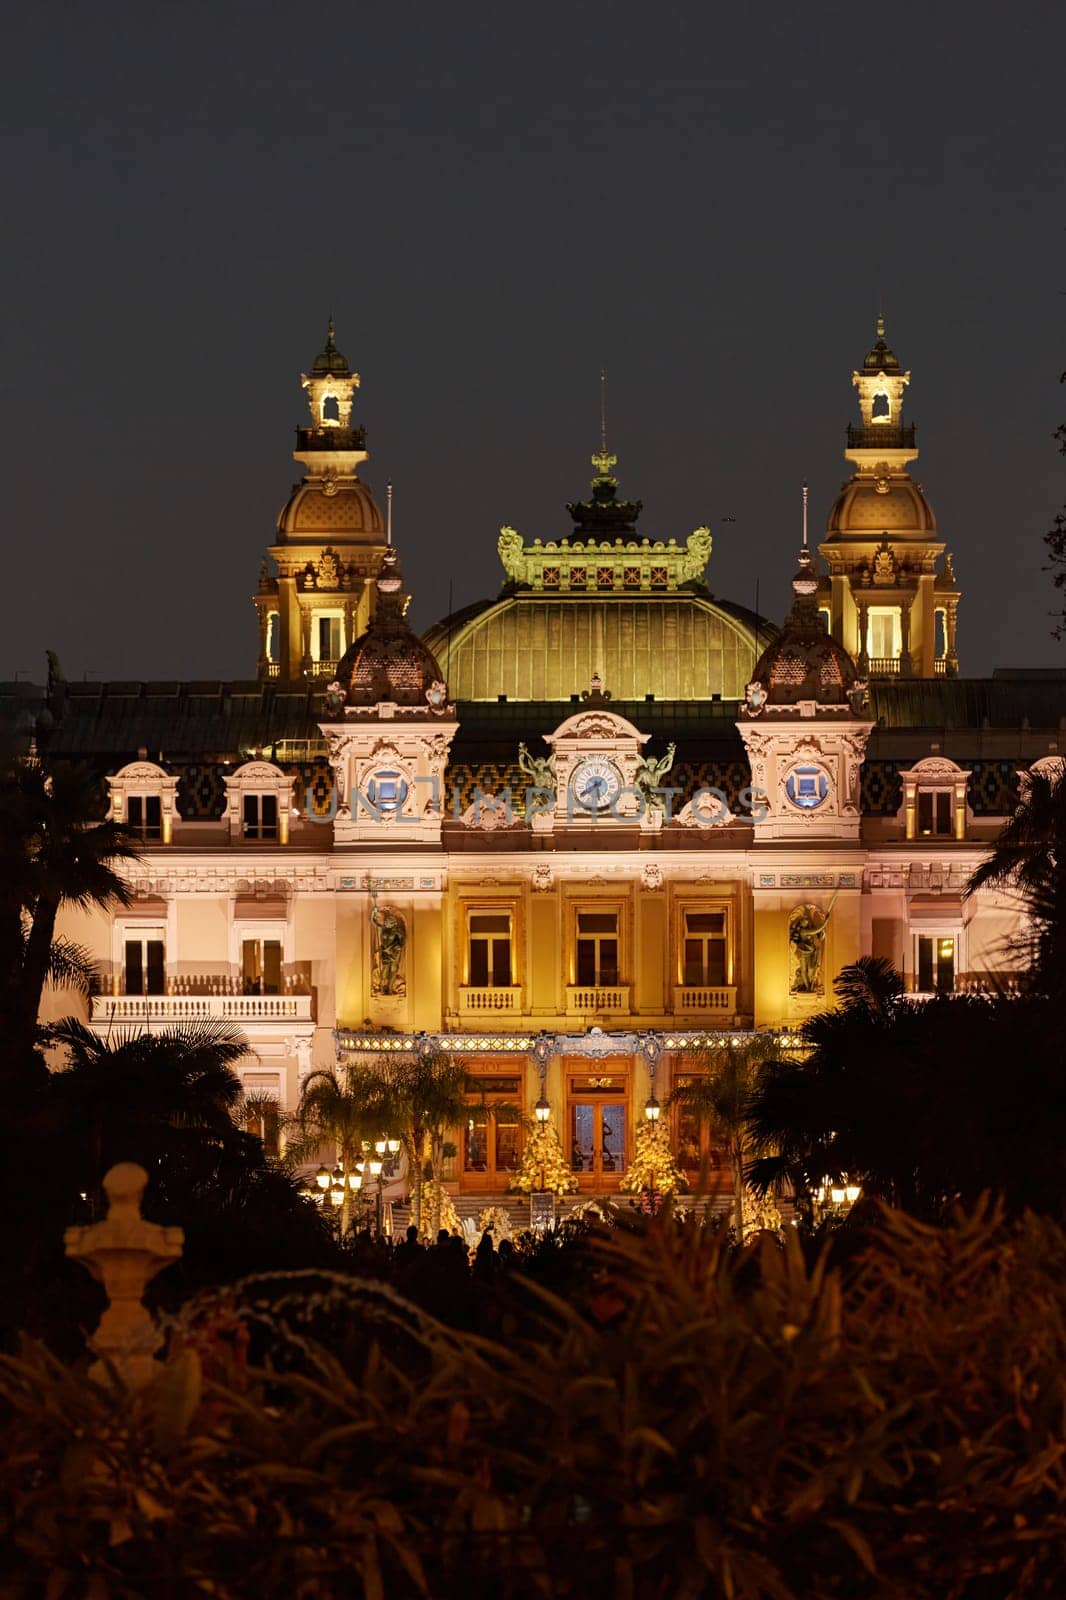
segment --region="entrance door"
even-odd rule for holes
[[[466,1124],[462,1130],[460,1187],[463,1192],[505,1192],[521,1159],[520,1080],[516,1077],[478,1073],[473,1076],[478,1088],[469,1095],[470,1110]]]
[[[629,1158],[628,1101],[628,1067],[627,1063],[610,1063],[601,1073],[573,1075],[568,1080],[567,1152],[569,1163],[581,1190],[602,1193],[617,1189],[626,1170]]]

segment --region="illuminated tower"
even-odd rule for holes
[[[904,392],[911,379],[885,341],[883,318],[877,318],[877,340],[851,381],[858,392],[861,423],[848,429],[845,457],[856,469],[844,483],[830,513],[825,541],[819,547],[829,570],[819,583],[819,604],[832,635],[854,657],[863,676],[929,676],[957,673],[956,625],[959,596],[950,557],[938,535],[935,515],[921,487],[906,470],[918,456],[914,425],[903,423]]]
[[[334,325],[330,319],[325,346],[301,380],[310,412],[310,426],[298,427],[294,458],[304,470],[279,515],[275,541],[262,565],[256,602],[259,622],[259,676],[292,681],[307,676],[331,681],[344,651],[367,627],[372,609],[373,583],[387,543],[384,520],[367,484],[358,477],[358,468],[367,458],[364,429],[352,423],[353,401],[361,380],[334,343]]]

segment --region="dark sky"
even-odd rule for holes
[[[563,502],[585,492],[598,431],[598,368],[609,367],[611,438],[624,491],[644,499],[643,533],[679,538],[704,521],[716,530],[708,581],[715,592],[781,615],[798,535],[799,481],[809,475],[816,526],[843,476],[843,427],[855,414],[849,375],[870,344],[880,294],[892,343],[913,374],[907,415],[919,425],[919,465],[964,590],[959,642],[964,672],[1066,662],[1051,638],[1041,536],[1066,495],[1066,479],[1050,433],[1066,413],[1066,284],[1062,83],[1066,6],[969,4],[516,4],[243,5],[225,1],[121,5],[7,5],[0,72],[4,246],[0,259],[6,599],[0,676],[42,673],[44,648],[57,648],[69,677],[252,676],[257,658],[251,590],[294,470],[291,429],[305,414],[297,376],[318,350],[331,306],[341,347],[361,373],[374,489],[394,478],[397,534],[420,625],[447,610],[497,589],[496,531],[503,521],[546,539],[569,530]]]

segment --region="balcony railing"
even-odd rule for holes
[[[496,1013],[505,1012],[518,1013],[521,1009],[521,986],[486,986],[464,985],[459,988],[459,1010],[463,1013]]]
[[[916,448],[916,430],[914,424],[902,427],[889,422],[868,426],[849,425],[847,431],[847,445],[849,449],[866,449],[883,448],[888,450]]]
[[[280,677],[280,662],[269,661],[265,663],[265,676],[268,678],[276,678]]]
[[[736,1012],[736,986],[689,986],[674,987],[674,1013],[713,1013],[720,1017],[731,1016]]]
[[[338,659],[321,659],[316,661],[312,661],[309,668],[309,675],[315,678],[324,678],[330,681],[335,680],[338,664]]]
[[[900,675],[900,658],[878,658],[870,657],[868,670],[871,676],[887,676]]]
[[[110,1023],[125,1024],[142,1024],[146,1022],[180,1022],[207,1019],[218,1019],[241,1022],[286,1022],[312,1020],[312,996],[307,994],[261,995],[186,995],[133,995],[125,996],[97,995],[92,998],[91,1022],[97,1026]]]
[[[618,1013],[628,1013],[630,1009],[630,986],[596,986],[572,985],[567,987],[567,1015],[572,1016],[587,1016],[611,1012]]]
[[[332,425],[319,428],[297,427],[296,432],[298,449],[302,452],[321,450],[341,451],[346,450],[364,450],[366,434],[362,426],[344,428],[338,425]]]

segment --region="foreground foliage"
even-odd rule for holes
[[[1056,1224],[1030,1216],[1010,1225],[986,1203],[938,1230],[888,1211],[844,1286],[823,1262],[806,1264],[797,1234],[733,1251],[725,1233],[661,1218],[593,1240],[594,1282],[578,1306],[536,1290],[525,1318],[498,1343],[449,1331],[368,1283],[354,1302],[368,1329],[380,1329],[341,1357],[294,1340],[285,1370],[220,1371],[206,1323],[190,1329],[153,1396],[131,1409],[33,1347],[0,1365],[4,1458],[0,1487],[0,1593],[12,1596],[162,1597],[468,1597],[668,1600],[727,1595],[743,1600],[825,1600],[842,1595],[908,1600],[996,1600],[1063,1593],[1066,1531],[1066,1239]],[[254,1316],[251,1290],[235,1314]]]

